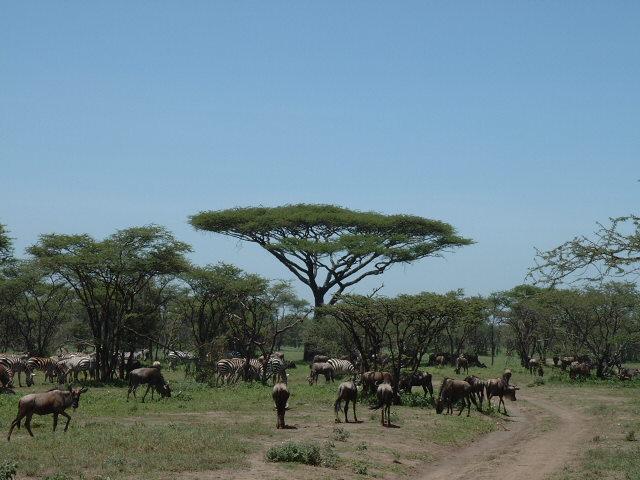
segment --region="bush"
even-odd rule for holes
[[[401,404],[404,406],[410,407],[429,408],[433,408],[433,404],[430,397],[427,397],[423,395],[414,393],[401,393],[400,396],[401,400]]]
[[[266,457],[267,461],[274,462],[288,462],[299,463],[316,466],[322,464],[322,455],[320,449],[317,445],[310,443],[301,443],[290,441],[280,445],[271,447],[267,452]]]
[[[267,461],[274,462],[288,462],[299,463],[316,466],[322,466],[330,468],[335,468],[339,459],[334,450],[334,446],[331,442],[327,442],[322,449],[317,445],[313,443],[303,443],[290,441],[280,445],[271,447],[267,452],[266,457]]]
[[[334,427],[333,432],[333,439],[337,441],[340,441],[344,442],[349,438],[350,434],[350,432],[341,427]]]
[[[626,440],[632,442],[637,440],[636,438],[635,431],[632,430],[628,432],[625,437]]]
[[[70,477],[64,474],[55,474],[53,475],[47,476],[42,480],[70,480]]]
[[[8,461],[6,461],[0,464],[0,480],[12,480],[17,472],[17,463]]]

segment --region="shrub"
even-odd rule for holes
[[[361,461],[355,461],[353,465],[354,467],[354,471],[356,474],[363,475],[368,475],[368,468],[367,464]]]
[[[635,431],[631,430],[626,434],[625,439],[628,441],[637,441],[635,434]]]
[[[70,477],[64,474],[55,474],[53,475],[47,476],[42,480],[70,480]]]
[[[337,441],[340,441],[344,442],[349,438],[350,434],[350,432],[341,427],[334,427],[333,432],[333,439]]]
[[[434,408],[430,397],[425,397],[424,395],[412,393],[401,393],[400,395],[401,401],[401,405],[409,407],[430,408]]]
[[[317,445],[310,443],[302,443],[290,441],[280,445],[271,447],[267,452],[266,457],[267,461],[274,462],[291,462],[317,466],[322,463],[322,455],[320,449]]]
[[[6,461],[0,464],[0,480],[12,480],[17,472],[17,463],[8,461]]]

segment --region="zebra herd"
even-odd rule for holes
[[[57,356],[45,357],[33,357],[26,355],[0,353],[0,363],[9,371],[12,378],[11,385],[13,387],[13,381],[17,377],[19,387],[23,387],[21,375],[24,372],[26,379],[26,387],[33,386],[36,372],[42,372],[45,382],[64,384],[68,381],[78,382],[82,373],[84,381],[96,378],[97,363],[96,363],[96,353],[65,352]],[[129,361],[130,354],[121,353],[118,358],[118,363]],[[137,360],[145,355],[144,351],[133,352],[133,359]],[[0,385],[5,388],[8,385]]]
[[[256,359],[249,359],[248,364],[245,358],[232,357],[234,358],[223,358],[216,363],[216,385],[232,384],[243,378],[250,380],[259,380],[271,378],[274,384],[278,382],[287,383],[286,363],[283,355],[278,352],[265,361],[263,357]]]

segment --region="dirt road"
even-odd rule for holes
[[[528,401],[507,402],[511,417],[506,426],[506,430],[494,432],[468,447],[457,450],[452,449],[450,455],[430,466],[428,473],[418,478],[424,480],[488,479],[507,478],[534,480],[542,480],[574,460],[579,450],[591,438],[592,426],[589,420],[578,411],[562,406],[558,400],[548,398],[529,388],[524,396]]]

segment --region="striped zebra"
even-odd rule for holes
[[[334,375],[338,376],[347,375],[354,376],[356,375],[356,371],[351,361],[347,360],[343,360],[334,358],[330,358],[327,362],[333,367],[334,371]]]
[[[170,351],[166,357],[169,362],[171,370],[175,370],[178,364],[185,364],[188,370],[190,368],[191,364],[195,362],[196,358],[196,355],[190,352],[184,351]]]
[[[271,377],[274,384],[278,382],[287,383],[286,365],[283,359],[274,356],[269,358],[269,360],[264,368],[266,370],[265,374],[266,378]]]
[[[236,357],[228,359],[222,359],[217,362],[216,367],[217,375],[216,384],[220,383],[224,385],[225,381],[228,384],[236,381],[243,376],[246,359]],[[261,378],[263,365],[256,359],[250,359],[249,364],[249,379],[254,380]]]
[[[14,376],[17,376],[19,385],[21,387],[22,387],[20,374],[24,371],[26,379],[26,386],[33,386],[33,376],[35,375],[30,368],[28,364],[28,356],[24,355],[6,354],[0,354],[0,364],[4,365],[8,369],[12,371]]]
[[[71,374],[73,374],[73,380],[77,382],[79,373],[84,373],[84,381],[86,381],[88,374],[90,378],[94,378],[96,370],[96,360],[94,354],[88,355],[74,356],[60,360],[58,364],[64,371],[64,376]]]
[[[56,378],[60,379],[60,375],[64,373],[62,366],[58,364],[58,360],[51,357],[32,357],[27,360],[28,365],[32,372],[38,370],[44,372],[44,381],[48,380],[52,383],[54,383]]]

